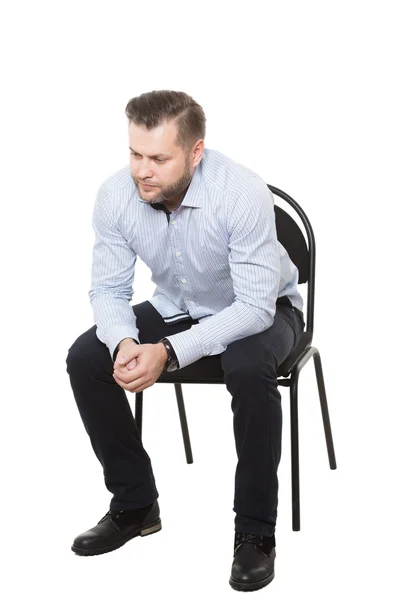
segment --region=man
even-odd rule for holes
[[[92,528],[75,538],[71,550],[82,555],[94,555],[114,550],[132,538],[158,532],[161,528],[158,494],[149,456],[144,449],[125,391],[140,392],[154,384],[162,372],[181,368],[199,374],[209,356],[219,355],[225,383],[232,397],[234,433],[238,460],[235,478],[235,523],[233,564],[229,582],[234,589],[246,591],[262,588],[274,578],[275,538],[278,487],[277,472],[281,451],[282,417],[276,370],[300,340],[304,325],[302,299],[297,289],[298,271],[277,239],[272,196],[265,182],[255,172],[204,146],[206,116],[200,106],[184,92],[154,91],[129,100],[126,111],[129,123],[130,164],[107,179],[99,189],[92,216],[95,236],[90,297],[96,325],[78,337],[68,352],[67,369],[77,405],[94,450],[103,467],[106,487],[113,495],[108,513]],[[137,255],[150,267],[156,288],[151,299],[131,307],[135,263]]]

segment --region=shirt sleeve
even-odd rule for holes
[[[130,337],[139,340],[138,330],[136,326],[136,317],[130,304],[133,293],[132,285],[133,281],[137,256],[119,230],[114,217],[110,200],[104,183],[99,189],[93,211],[92,225],[95,233],[92,261],[91,286],[88,292],[97,329],[96,334],[99,340],[107,346],[113,361],[116,347],[122,339]]]
[[[167,336],[174,348],[181,368],[196,361],[204,356],[219,354],[225,351],[228,345],[235,341],[258,333],[267,329],[272,325],[275,314],[280,281],[280,256],[275,223],[274,203],[272,194],[263,180],[257,176],[252,176],[245,179],[231,196],[227,220],[230,270],[236,299],[232,304],[211,317],[183,332]]]

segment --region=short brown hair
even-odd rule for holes
[[[183,92],[172,91],[168,90],[155,90],[133,98],[128,102],[125,111],[129,121],[150,130],[160,125],[165,121],[170,121],[175,120],[177,128],[177,137],[176,141],[179,146],[188,149],[199,139],[204,139],[206,127],[206,118],[202,107],[190,96]]]

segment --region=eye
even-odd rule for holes
[[[157,161],[155,162],[161,163],[165,162],[165,159],[161,159],[157,158],[153,160]]]

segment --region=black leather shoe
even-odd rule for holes
[[[157,500],[152,504],[142,508],[130,510],[109,510],[96,526],[81,534],[74,540],[71,550],[80,555],[96,555],[112,551],[122,546],[129,540],[139,535],[144,536],[157,532],[161,529],[160,509]]]
[[[241,591],[251,591],[260,589],[270,583],[274,577],[274,562],[276,554],[275,547],[275,536],[270,537],[245,533],[235,532],[234,553],[231,576],[229,582],[232,588]]]

